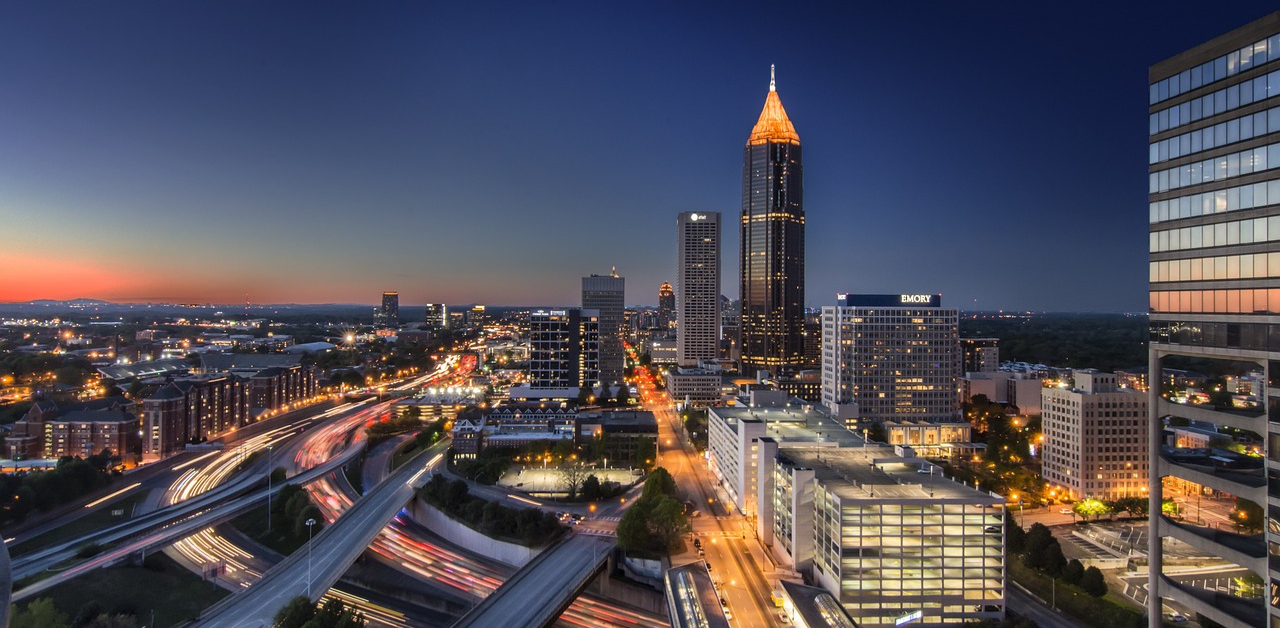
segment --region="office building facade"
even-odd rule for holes
[[[1228,628],[1280,627],[1280,494],[1280,411],[1280,315],[1280,122],[1280,15],[1279,11],[1157,63],[1149,69],[1149,228],[1150,330],[1148,455],[1152,466],[1149,485],[1151,513],[1149,625],[1160,627],[1165,597]],[[1179,357],[1253,363],[1268,373],[1266,404],[1251,410],[1171,403],[1161,395],[1165,360]],[[1264,591],[1225,593],[1164,576],[1162,541],[1169,536],[1248,570],[1265,582]],[[1266,458],[1244,468],[1220,469],[1220,458],[1167,444],[1161,417],[1196,420],[1216,433],[1225,427],[1261,436]],[[1243,525],[1241,529],[1209,529],[1192,518],[1180,520],[1162,513],[1163,499],[1178,496],[1177,486],[1192,486],[1197,493],[1233,495],[1237,506],[1224,513]],[[1249,501],[1259,508],[1266,522],[1240,518]]]
[[[625,363],[624,342],[625,279],[617,275],[616,270],[609,275],[592,275],[582,278],[582,308],[598,311],[599,321],[599,381],[608,384],[615,384],[623,381]]]
[[[784,109],[771,76],[770,87],[764,107],[744,149],[740,252],[741,369],[745,374],[766,369],[774,373],[791,369],[803,362],[803,346],[805,294],[803,181],[800,138]]]
[[[600,329],[599,312],[595,310],[567,309],[563,310],[537,310],[529,313],[530,354],[529,359],[529,386],[534,389],[579,388],[585,386],[594,388],[600,384]]]
[[[1002,619],[1005,605],[1004,498],[978,490],[937,473],[921,475],[920,469],[932,466],[908,448],[872,447],[790,447],[766,437],[760,440],[759,494],[762,503],[760,529],[780,562],[810,575],[814,584],[830,592],[862,628],[886,628],[904,625],[941,626]]]
[[[961,374],[974,373],[987,373],[999,371],[1000,362],[999,357],[998,338],[961,338],[960,342],[963,359]]]
[[[377,323],[381,326],[390,328],[399,326],[399,316],[398,307],[399,303],[398,292],[383,292],[382,299],[380,307],[376,314]]]
[[[680,366],[695,366],[704,361],[714,361],[719,358],[720,330],[720,237],[721,229],[719,212],[685,212],[678,215],[677,248],[678,259],[676,301],[678,326],[677,331],[677,361]]]
[[[840,406],[857,404],[859,421],[879,423],[901,421],[949,422],[959,418],[958,379],[960,364],[958,337],[958,310],[941,307],[941,294],[864,295],[840,294],[836,305],[823,307],[822,403],[837,415],[844,416]]]
[[[675,324],[677,319],[676,310],[676,297],[674,289],[669,282],[663,282],[660,287],[658,295],[658,326],[664,330],[672,328]]]
[[[440,303],[428,303],[425,308],[424,323],[430,329],[437,330],[448,328],[449,318],[446,304]]]
[[[1079,369],[1074,374],[1074,385],[1069,388],[1042,388],[1043,477],[1069,499],[1099,498],[1108,501],[1126,497],[1147,497],[1149,455],[1146,440],[1148,429],[1148,403],[1144,393],[1119,388],[1114,374]]]

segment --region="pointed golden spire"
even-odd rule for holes
[[[782,105],[776,89],[775,68],[771,64],[771,74],[770,87],[763,110],[749,137],[748,145],[757,145],[769,142],[786,142],[799,145],[800,139]]]

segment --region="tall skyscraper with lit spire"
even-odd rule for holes
[[[792,369],[803,363],[804,303],[804,226],[802,171],[800,139],[780,100],[771,67],[770,85],[763,110],[747,141],[744,151],[740,250],[741,340],[741,367],[745,374],[764,369],[776,373]]]

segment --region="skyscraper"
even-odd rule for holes
[[[383,292],[381,305],[376,317],[379,324],[384,327],[396,327],[399,325],[398,310],[398,292]]]
[[[658,306],[660,327],[664,329],[668,329],[676,322],[676,300],[675,293],[671,284],[667,282],[663,282],[660,287],[659,291]]]
[[[614,384],[622,381],[624,372],[624,351],[623,347],[624,323],[625,279],[617,275],[616,268],[608,275],[592,275],[582,278],[582,307],[599,311],[600,345],[600,381],[605,384]]]
[[[790,369],[803,362],[804,304],[804,213],[800,139],[785,111],[776,90],[771,68],[771,81],[765,104],[744,148],[740,252],[741,338],[741,363],[744,373],[764,369],[773,372]]]
[[[678,215],[678,256],[676,305],[678,325],[677,334],[677,361],[680,366],[696,366],[699,362],[716,360],[719,356],[720,310],[720,212],[685,212]]]
[[[563,310],[539,310],[531,312],[529,316],[530,331],[529,386],[534,389],[595,387],[599,382],[599,350],[600,340],[598,311],[582,309],[567,309]]]
[[[430,303],[426,305],[424,321],[427,327],[435,330],[448,328],[449,319],[446,305],[442,303],[436,304]]]
[[[1280,196],[1280,15],[1278,11],[1156,64],[1149,69],[1149,265],[1150,344],[1147,441],[1150,463],[1149,626],[1161,626],[1166,597],[1227,628],[1280,626],[1280,536],[1275,495],[1280,494],[1280,436],[1276,431],[1280,398]],[[1161,393],[1165,360],[1188,355],[1224,371],[1262,367],[1270,384],[1252,398],[1192,406],[1172,403]],[[1167,536],[1250,571],[1263,590],[1224,592],[1164,573],[1163,541]],[[1190,418],[1207,437],[1201,445],[1166,438],[1165,416],[1171,426]],[[1220,438],[1268,453],[1266,457],[1244,456],[1211,446],[1208,440]],[[1103,479],[1125,471],[1107,464],[1089,472]],[[1163,507],[1166,499],[1182,504],[1184,517],[1174,518]],[[1200,499],[1229,494],[1234,501]],[[1214,519],[1234,525],[1212,526]]]
[[[958,309],[941,307],[941,294],[855,295],[841,294],[836,306],[822,307],[822,401],[834,414],[846,418],[847,427],[858,427],[857,422],[842,408],[857,403],[857,419],[876,423],[909,421],[948,422],[960,418],[960,406],[956,391],[961,360],[958,339]]]

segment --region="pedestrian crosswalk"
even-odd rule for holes
[[[594,517],[595,520],[604,521],[619,522],[622,516],[602,516],[600,517]]]

